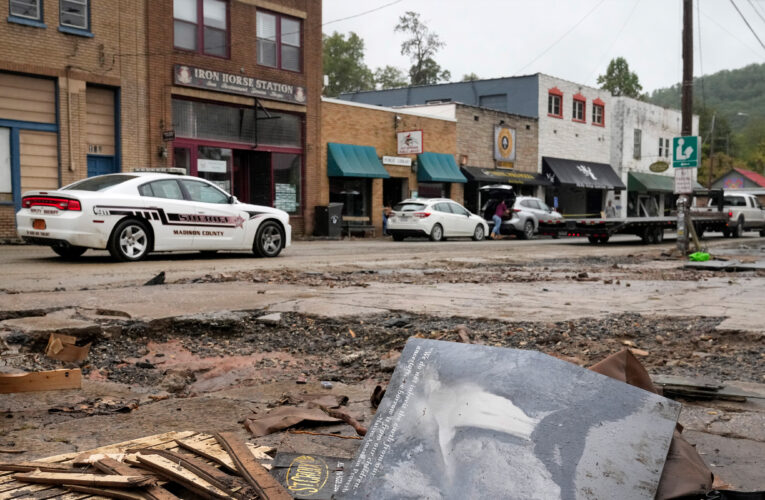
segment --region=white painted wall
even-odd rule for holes
[[[673,137],[680,136],[682,128],[682,116],[680,111],[662,107],[627,97],[612,97],[612,120],[609,129],[612,136],[610,163],[626,186],[629,172],[640,172],[674,177],[674,172],[671,166],[672,160],[671,144]],[[641,129],[641,150],[639,159],[634,158],[634,129]],[[649,166],[658,161],[669,162],[669,168],[663,173],[650,172]],[[620,216],[626,216],[626,193],[622,193],[620,203],[613,203],[621,206]],[[699,116],[694,114],[692,122],[693,135],[698,134]],[[661,158],[659,155],[659,138],[665,139]],[[694,181],[697,173],[694,168]],[[665,146],[669,141],[670,149]]]
[[[539,172],[542,172],[542,157],[546,156],[602,163],[610,163],[610,146],[611,142],[609,124],[612,113],[611,96],[609,92],[546,75],[539,74],[538,106],[539,110]],[[563,93],[562,102],[562,118],[548,117],[548,91],[556,86]],[[572,121],[573,111],[573,96],[578,93],[586,97],[585,114],[585,123]],[[604,102],[604,127],[592,125],[592,101],[598,98]]]

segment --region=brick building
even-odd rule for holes
[[[462,171],[468,180],[464,188],[464,205],[473,212],[479,214],[485,200],[478,188],[483,186],[500,183],[512,185],[518,194],[544,197],[544,187],[552,185],[544,176],[538,173],[538,119],[476,106],[457,103],[446,103],[406,107],[405,109],[450,119],[456,120],[457,147],[458,162]]]
[[[148,160],[145,81],[147,68],[142,54],[146,53],[144,0],[113,0],[108,2],[83,0],[0,0],[0,188],[0,239],[16,238],[14,213],[20,206],[22,192],[33,189],[53,189],[87,176],[122,169],[123,164],[146,164]]]
[[[322,205],[331,202],[343,203],[343,216],[371,223],[380,232],[382,228],[382,210],[385,204],[394,204],[410,196],[447,197],[463,203],[463,187],[467,180],[460,172],[456,160],[456,119],[435,117],[414,110],[394,109],[322,98],[321,152],[319,173]]]
[[[321,2],[308,0],[176,0],[152,3],[152,11],[147,22],[147,36],[152,54],[149,58],[149,147],[151,167],[181,167],[189,174],[213,181],[245,202],[278,207],[290,213],[294,233],[312,230],[312,211],[319,197],[317,170],[319,159],[319,119],[322,66]]]

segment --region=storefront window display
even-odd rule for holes
[[[299,211],[301,196],[301,156],[296,154],[273,153],[272,156],[274,191],[274,202],[273,206],[292,214]]]
[[[418,196],[421,198],[448,198],[450,195],[450,183],[440,183],[418,182]]]
[[[331,177],[330,180],[330,202],[335,203],[343,203],[343,215],[350,216],[370,216],[371,194],[371,179],[353,178]]]
[[[197,153],[197,173],[198,177],[211,181],[226,192],[231,192],[231,170],[232,150],[227,148],[223,148],[204,146],[199,146]]]

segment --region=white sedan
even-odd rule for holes
[[[108,249],[113,258],[122,261],[139,261],[153,251],[197,250],[203,252],[222,250],[250,250],[261,257],[275,257],[292,242],[288,213],[275,208],[241,203],[215,185],[201,178],[160,173],[137,173],[130,172],[91,177],[53,191],[32,191],[23,194],[21,208],[16,216],[18,233],[26,242],[50,246],[58,255],[68,258],[80,257],[88,248]]]
[[[462,206],[450,199],[444,198],[416,198],[402,201],[394,207],[387,223],[387,230],[395,241],[400,241],[409,236],[425,236],[434,241],[440,241],[448,237],[469,237],[477,241],[483,240],[488,232],[488,225],[484,219],[473,214]]]

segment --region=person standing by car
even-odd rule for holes
[[[386,236],[389,234],[387,229],[388,223],[388,219],[390,216],[392,212],[392,208],[391,208],[390,204],[386,204],[383,209],[382,215],[383,229],[383,235]]]
[[[491,239],[502,239],[500,232],[502,220],[507,214],[508,210],[504,198],[496,207],[494,215],[491,217],[494,222],[494,226],[490,235]]]

